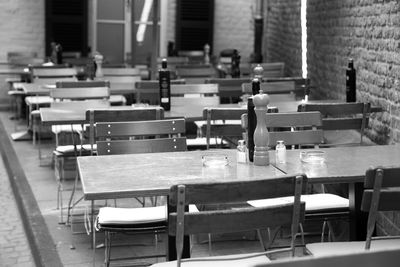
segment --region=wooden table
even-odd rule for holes
[[[94,200],[167,195],[171,186],[175,184],[182,183],[247,180],[264,179],[267,177],[274,177],[283,175],[283,173],[271,165],[269,166],[255,166],[247,164],[236,164],[236,150],[210,150],[208,151],[199,151],[160,153],[134,154],[106,156],[86,157],[78,157],[77,162],[80,177],[85,200],[90,200],[92,203],[92,214],[94,214]],[[202,156],[215,153],[227,155],[230,162],[229,166],[218,168],[206,168],[202,166]],[[175,259],[176,255],[174,238],[171,237],[169,241],[169,260]],[[185,246],[185,255],[190,256],[189,246]],[[93,246],[95,241],[93,238]]]
[[[259,179],[285,174],[307,173],[310,184],[327,183],[341,183],[349,185],[349,192],[351,215],[351,238],[356,240],[365,239],[366,223],[365,214],[360,213],[360,203],[362,195],[362,184],[366,170],[371,166],[385,165],[386,166],[399,164],[400,154],[400,146],[396,145],[376,146],[344,147],[324,149],[326,156],[326,161],[322,164],[312,164],[302,163],[299,158],[300,150],[287,150],[287,164],[275,164],[274,151],[270,151],[271,166],[254,166],[250,164],[236,164],[235,150],[221,150],[217,152],[227,154],[230,159],[230,166],[211,172],[202,167],[201,156],[215,151],[201,151],[166,153],[141,154],[88,157],[78,157],[78,169],[83,189],[84,199],[92,201],[102,199],[162,195],[166,195],[171,184],[210,181],[223,181]],[[169,258],[174,258],[174,253],[170,251]],[[170,242],[171,249],[175,248]]]

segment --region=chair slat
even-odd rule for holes
[[[164,118],[164,110],[160,107],[150,107],[137,109],[132,108],[122,109],[100,109],[90,110],[86,112],[86,121],[94,125],[97,122],[110,122],[131,121],[154,120],[159,120]]]
[[[336,117],[346,115],[359,114],[363,114],[363,112],[370,113],[370,103],[308,103],[299,105],[299,110],[304,111],[320,111],[323,117]]]
[[[86,88],[82,87],[80,88],[55,88],[50,89],[50,97],[57,99],[72,99],[76,100],[83,99],[90,99],[109,98],[110,94],[110,88],[106,87],[88,87]]]
[[[135,68],[102,68],[103,75],[106,76],[140,76],[140,70]]]
[[[385,166],[387,167],[382,167],[372,168],[366,171],[366,175],[364,183],[364,188],[373,188],[375,182],[376,170],[379,169],[383,169],[384,174],[385,178],[384,178],[382,183],[382,187],[400,187],[400,167],[391,166],[393,167]]]
[[[56,88],[76,88],[87,87],[85,88],[94,87],[110,87],[110,83],[107,81],[57,81],[56,84]]]
[[[150,135],[150,136],[166,134],[180,134],[185,132],[185,119],[172,119],[170,120],[165,120],[143,121],[130,122],[96,123],[96,135],[99,137],[106,137],[131,136]]]
[[[267,197],[271,198],[287,196],[294,196],[296,177],[301,177],[303,186],[301,191],[305,193],[307,189],[306,180],[306,176],[301,174],[294,176],[272,177],[269,179],[254,181],[239,181],[226,183],[222,182],[195,184],[189,184],[185,185],[186,189],[186,204],[212,204],[224,202],[229,203],[245,202],[245,201],[257,199],[262,199]],[[173,206],[177,205],[177,198],[176,194],[177,190],[177,186],[172,186],[169,197],[169,203]],[[224,195],[216,194],[209,194],[214,191],[224,192]]]
[[[313,126],[320,127],[322,126],[321,113],[319,112],[301,112],[303,113],[297,112],[299,113],[267,113],[266,117],[267,123],[267,127],[289,127],[293,126],[298,127]]]
[[[77,72],[75,68],[52,68],[48,67],[50,68],[32,68],[32,73],[33,77],[75,77],[77,74]]]
[[[171,93],[172,95],[177,94],[218,94],[218,84],[172,84],[171,87]]]
[[[270,132],[269,135],[269,146],[274,147],[277,143],[277,141],[283,140],[285,143],[285,145],[314,145],[323,143],[324,137],[323,131],[321,130],[305,130],[303,131],[290,131],[274,132]]]
[[[103,141],[97,141],[97,151],[98,155],[126,154],[139,153],[146,153],[165,152],[182,151],[186,151],[186,137],[177,137],[175,138],[146,139],[142,140],[125,140]]]
[[[258,209],[240,208],[228,213],[224,210],[220,211],[203,211],[200,213],[186,213],[184,223],[184,234],[188,235],[204,233],[224,233],[254,230],[260,229],[260,225],[272,227],[286,225],[290,225],[292,220],[293,208],[293,203],[269,209]],[[169,232],[172,236],[176,234],[176,219],[174,218],[177,214],[170,214],[169,219]],[[304,214],[304,202],[302,209]],[[246,217],[246,221],[242,219]],[[299,216],[305,216],[303,214]]]

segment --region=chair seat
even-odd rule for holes
[[[100,208],[98,219],[98,223],[101,227],[120,226],[127,226],[148,224],[152,223],[165,222],[167,221],[167,206],[156,206],[154,207],[132,208],[124,208],[106,207]]]
[[[327,256],[347,254],[353,254],[353,253],[365,251],[365,241],[356,241],[354,242],[333,242],[315,243],[307,244],[306,248],[311,255],[315,256]],[[400,248],[400,238],[387,238],[389,239],[372,240],[370,249],[375,251],[391,249]]]
[[[46,104],[51,105],[49,104],[53,102],[53,98],[52,98],[49,96],[29,96],[25,98],[25,101],[27,105],[41,105]]]
[[[305,202],[307,212],[314,212],[330,210],[345,209],[349,209],[349,200],[334,194],[324,193],[320,194],[310,194],[301,196],[301,201]],[[266,199],[249,201],[247,203],[254,207],[261,207],[285,204],[293,201],[293,197],[283,197],[281,198]]]
[[[190,147],[206,147],[207,142],[205,137],[201,137],[203,138],[196,138],[192,139],[190,138],[186,139],[187,146]],[[214,147],[218,146],[222,146],[223,147],[229,145],[227,141],[222,139],[223,138],[216,137],[218,138],[210,138],[210,146]]]
[[[263,255],[259,255],[259,253],[251,253],[247,254],[241,254],[221,256],[207,257],[186,259],[182,259],[181,266],[194,267],[205,267],[203,266],[211,267],[215,266],[244,267],[248,266],[250,267],[271,262],[271,261],[267,256]],[[177,266],[176,260],[167,262],[159,263],[152,265],[154,267],[173,267]]]
[[[71,156],[76,152],[74,151],[82,152],[86,152],[86,151],[90,154],[89,152],[91,151],[91,145],[89,144],[84,144],[83,146],[79,145],[73,146],[75,145],[69,145],[57,146],[57,148],[55,150],[57,156],[64,156],[71,155]],[[96,151],[97,147],[95,143],[93,146],[93,151]]]
[[[71,126],[72,125],[53,125],[51,128],[52,132],[55,134],[60,134],[62,132],[69,132],[73,131],[74,132],[81,133],[82,131],[82,126],[80,125],[75,124]]]
[[[364,135],[363,137],[363,141],[361,144],[360,141],[361,139],[360,132],[355,130],[324,130],[324,143],[321,147],[331,147],[347,145],[377,145],[372,141],[368,138],[368,137]]]

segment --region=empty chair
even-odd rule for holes
[[[162,120],[164,117],[164,111],[161,107],[133,108],[131,107],[117,108],[93,108],[86,110],[87,135],[88,141],[77,148],[71,145],[65,146],[58,146],[54,153],[61,160],[67,157],[77,156],[77,151],[81,155],[80,151],[86,151],[86,155],[97,155],[97,147],[96,142],[98,139],[95,133],[96,123],[105,122],[118,122],[152,120]],[[73,189],[69,201],[67,215],[67,220],[68,224],[70,221],[71,209],[81,200],[74,201],[75,195],[75,189]],[[144,204],[143,200],[138,199],[138,201]],[[75,223],[71,221],[72,227]],[[78,179],[77,175],[74,179]]]
[[[184,249],[184,236],[203,233],[221,233],[238,232],[248,230],[263,229],[270,227],[290,226],[290,231],[291,238],[290,247],[278,250],[280,252],[288,252],[294,257],[295,241],[299,225],[304,217],[304,203],[300,202],[301,195],[306,189],[307,180],[304,175],[279,177],[255,181],[218,182],[208,183],[179,184],[171,187],[169,198],[168,234],[176,238],[177,261],[160,263],[153,265],[158,267],[171,266],[252,266],[270,261],[267,256],[277,251],[266,251],[258,253],[229,255],[225,256],[198,258],[182,259],[182,253]],[[290,196],[294,197],[294,202],[272,207],[254,208],[250,207],[230,209],[223,208],[216,210],[203,210],[195,212],[185,211],[185,207],[191,204],[201,205],[208,204],[225,204],[246,201],[253,199],[281,197]]]
[[[241,87],[243,83],[248,83],[252,80],[249,78],[210,78],[205,80],[205,83],[215,83],[219,85],[219,90],[220,102],[223,103],[237,103],[240,101],[240,97],[243,95],[242,88],[243,87]]]
[[[251,64],[251,70],[252,70],[259,64],[263,67],[263,77],[266,78],[271,78],[284,77],[285,71],[285,63],[283,62],[270,62],[266,63],[262,63]]]
[[[213,66],[209,65],[192,64],[189,64],[185,65],[177,65],[176,67],[176,71],[178,79],[184,79],[189,83],[204,83],[204,80],[208,78],[215,77],[216,77],[217,73]]]
[[[296,113],[268,113],[266,118],[267,126],[270,129],[269,134],[269,147],[275,147],[278,140],[283,140],[286,145],[291,146],[295,145],[301,147],[307,146],[317,148],[323,143],[323,136],[321,114],[318,112],[298,112]],[[306,220],[317,220],[323,222],[321,234],[321,240],[323,240],[326,226],[328,221],[335,220],[344,219],[348,220],[349,212],[349,200],[334,194],[322,193],[320,194],[311,194],[303,195],[301,200],[306,202]],[[286,201],[291,201],[291,199],[285,198],[275,199],[275,202],[260,200],[248,202],[249,204],[257,207],[279,203]],[[242,125],[247,129],[247,114],[242,115]]]
[[[140,81],[135,83],[136,93],[136,103],[146,103],[152,105],[159,105],[159,89],[160,91],[159,81],[155,80],[150,80],[146,81]],[[171,80],[171,85],[176,84],[186,84],[186,82],[183,78],[178,80]]]
[[[108,139],[104,141],[97,141],[97,155],[105,155],[135,153],[186,151],[186,138],[181,136],[185,131],[185,123],[184,119],[159,120],[128,122],[112,122],[96,123],[96,137]],[[166,230],[167,224],[167,210],[166,206],[158,206],[154,207],[132,208],[124,208],[108,207],[100,208],[99,213],[96,219],[96,230],[105,232],[105,265],[109,266],[110,262],[111,238],[111,234],[116,232],[133,233],[153,232],[156,234]],[[132,139],[132,137],[154,137],[151,139]],[[155,255],[148,255],[148,257],[161,257],[160,253]],[[113,140],[113,138],[118,138],[118,140]],[[140,258],[147,257],[142,255]],[[127,138],[124,140],[120,139]]]
[[[296,77],[285,77],[283,78],[275,78],[263,79],[263,81],[260,85],[260,89],[265,93],[269,94],[270,98],[270,103],[282,101],[293,101],[297,99],[308,99],[310,93],[309,84],[309,80],[307,79]],[[247,94],[252,94],[252,83],[242,83],[242,93]]]
[[[369,144],[364,136],[365,134],[365,130],[368,126],[371,107],[370,108],[370,103],[305,103],[298,106],[298,110],[303,112],[314,111],[320,111],[323,117],[323,125],[325,141],[324,142],[324,146],[353,145]]]
[[[396,211],[400,210],[400,191],[398,190],[400,186],[400,167],[376,167],[368,169],[366,172],[364,183],[364,190],[361,205],[361,211],[369,212],[368,216],[366,241],[350,242],[339,242],[317,243],[307,244],[306,248],[312,255],[319,256],[337,255],[355,253],[365,250],[379,250],[396,249],[400,248],[400,239],[397,237],[373,237],[378,216],[380,211]]]

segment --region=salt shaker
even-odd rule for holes
[[[246,163],[247,161],[246,149],[245,142],[244,140],[240,140],[238,141],[237,152],[237,162],[240,163]]]
[[[284,141],[280,140],[281,141],[277,141],[276,150],[276,163],[285,163],[286,161],[286,147],[284,143]]]

